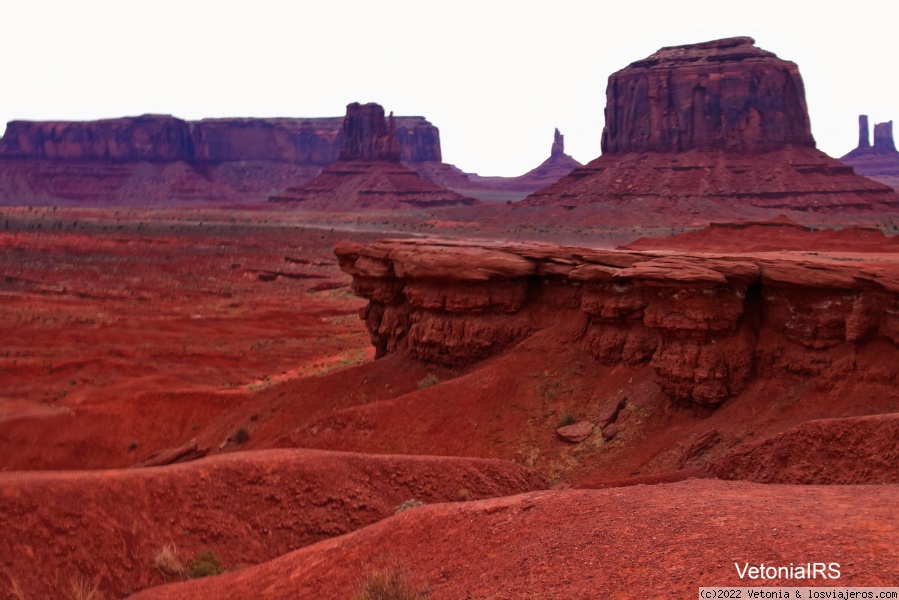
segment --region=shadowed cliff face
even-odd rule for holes
[[[814,147],[807,111],[803,84],[796,64],[778,59],[773,53],[755,47],[753,38],[743,37],[689,45],[663,48],[646,59],[635,62],[609,77],[602,146],[602,153],[648,152],[677,152],[698,148],[715,148],[749,152],[772,150],[791,144]]]
[[[824,382],[837,380],[849,369],[866,370],[855,354],[864,344],[882,343],[882,356],[899,357],[899,278],[893,260],[853,263],[823,257],[697,255],[588,249],[536,244],[484,244],[433,239],[425,240],[384,240],[367,246],[345,243],[335,249],[342,269],[353,276],[353,291],[370,301],[363,314],[378,355],[404,352],[422,361],[456,365],[468,365],[497,354],[538,331],[558,327],[577,332],[570,341],[583,346],[604,364],[651,365],[662,390],[675,402],[716,405],[741,392],[755,379],[800,374]],[[892,378],[891,370],[873,366],[864,376]]]

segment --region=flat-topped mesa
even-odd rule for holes
[[[796,64],[779,59],[775,54],[756,47],[751,37],[736,37],[709,42],[662,48],[647,58],[633,63],[609,77],[602,146],[602,153],[653,152],[680,152],[692,149],[723,149],[741,152],[759,152],[777,149],[789,144],[814,147],[807,110],[803,83]]]
[[[48,122],[14,121],[8,123],[5,134],[0,142],[0,158],[28,158],[58,160],[145,161],[157,162],[194,160],[195,148],[189,123],[169,115],[142,115],[142,116],[79,122],[54,121]]]
[[[378,356],[398,352],[426,362],[463,366],[494,356],[542,330],[589,350],[602,365],[650,366],[662,391],[678,403],[716,405],[746,389],[755,379],[777,379],[791,372],[814,378],[821,385],[833,385],[851,369],[855,375],[893,385],[897,374],[883,366],[899,359],[899,264],[878,254],[866,261],[846,262],[845,256],[801,256],[605,250],[536,243],[506,243],[426,238],[378,241],[367,245],[345,242],[334,248],[342,269],[353,276],[353,291],[370,301],[362,312]]]
[[[397,139],[395,120],[391,111],[389,119],[385,119],[384,108],[375,103],[360,104],[356,103],[347,104],[346,115],[343,122],[343,147],[340,154],[340,160],[365,160],[394,162],[398,163],[400,159],[400,151]]]

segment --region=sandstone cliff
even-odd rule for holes
[[[528,197],[521,206],[573,208],[586,207],[617,223],[639,225],[709,221],[722,218],[719,212],[751,210],[751,218],[771,218],[787,210],[823,213],[853,211],[883,212],[899,210],[899,197],[887,186],[855,175],[852,170],[816,149],[809,124],[802,81],[796,65],[754,46],[753,39],[744,37],[666,48],[609,76],[606,97],[606,122],[602,137],[603,155],[550,186]],[[567,218],[581,221],[587,217],[583,208]]]
[[[774,378],[787,374],[832,381],[850,372],[867,380],[892,380],[893,374],[882,366],[884,360],[899,360],[899,269],[894,256],[862,262],[823,255],[742,255],[621,251],[534,244],[492,244],[432,239],[424,240],[386,240],[367,245],[344,243],[335,248],[342,269],[353,276],[353,291],[370,301],[363,313],[378,356],[403,352],[420,360],[462,366],[493,356],[537,332],[562,323],[576,324],[574,339],[604,364],[648,364],[654,369],[657,383],[669,398],[680,403],[716,405],[746,389],[756,378]],[[879,359],[865,352],[876,345]]]

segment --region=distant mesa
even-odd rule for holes
[[[811,132],[803,84],[797,66],[755,46],[752,37],[739,37],[666,48],[611,75],[608,80],[601,156],[520,202],[520,207],[553,207],[571,210],[570,219],[582,219],[589,213],[610,224],[657,224],[661,221],[700,223],[732,215],[747,218],[769,218],[787,211],[833,212],[891,210],[899,209],[899,196],[887,186],[854,174],[853,170],[817,150]]]
[[[859,115],[859,141],[857,147],[842,157],[840,161],[852,167],[859,174],[881,182],[895,188],[899,188],[899,153],[895,146],[893,134],[893,122],[875,123],[874,128],[874,141],[872,146],[869,136],[869,124],[867,115]]]
[[[77,202],[142,206],[191,201],[205,201],[223,203],[263,201],[291,185],[297,185],[319,174],[322,168],[337,161],[344,146],[342,117],[304,118],[228,118],[187,121],[168,115],[146,115],[84,122],[52,121],[10,121],[0,144],[0,203],[56,203]],[[420,115],[394,118],[398,160],[414,164],[440,164],[441,156],[439,130]]]
[[[426,179],[400,163],[400,148],[396,134],[396,123],[392,113],[386,119],[383,107],[374,103],[363,104],[353,103],[348,105],[342,128],[343,145],[339,161],[325,168],[320,175],[301,185],[290,188],[270,198],[273,202],[299,203],[302,207],[323,210],[390,209],[470,205],[477,201],[444,188]]]
[[[482,179],[443,162],[439,129],[422,116],[395,116],[391,122],[380,122],[361,112],[353,117],[361,120],[352,130],[364,137],[344,141],[344,117],[288,118],[217,118],[188,121],[169,115],[146,115],[89,121],[10,121],[0,142],[0,203],[29,204],[83,203],[142,206],[202,201],[228,204],[264,201],[291,186],[297,187],[320,174],[323,168],[352,155],[359,159],[377,152],[386,162],[399,162],[442,188],[451,188],[466,196],[496,199],[497,194],[517,200],[566,174],[579,164],[562,152],[524,177]],[[368,136],[363,133],[367,127],[393,127],[393,137]],[[377,148],[378,140],[390,140],[390,148]]]

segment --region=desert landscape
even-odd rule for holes
[[[664,48],[609,75],[601,156],[583,165],[569,155],[557,128],[547,161],[519,177],[478,176],[443,162],[438,129],[423,117],[396,117],[379,104],[350,102],[343,118],[185,120],[157,114],[88,122],[11,122],[0,144],[0,590],[3,599],[344,599],[693,598],[701,587],[892,587],[899,580],[899,193],[891,186],[892,124],[877,124],[872,147],[866,117],[860,120],[859,147],[840,162],[815,147],[800,69],[744,36]],[[829,575],[741,577],[743,565],[800,566],[825,564]]]

